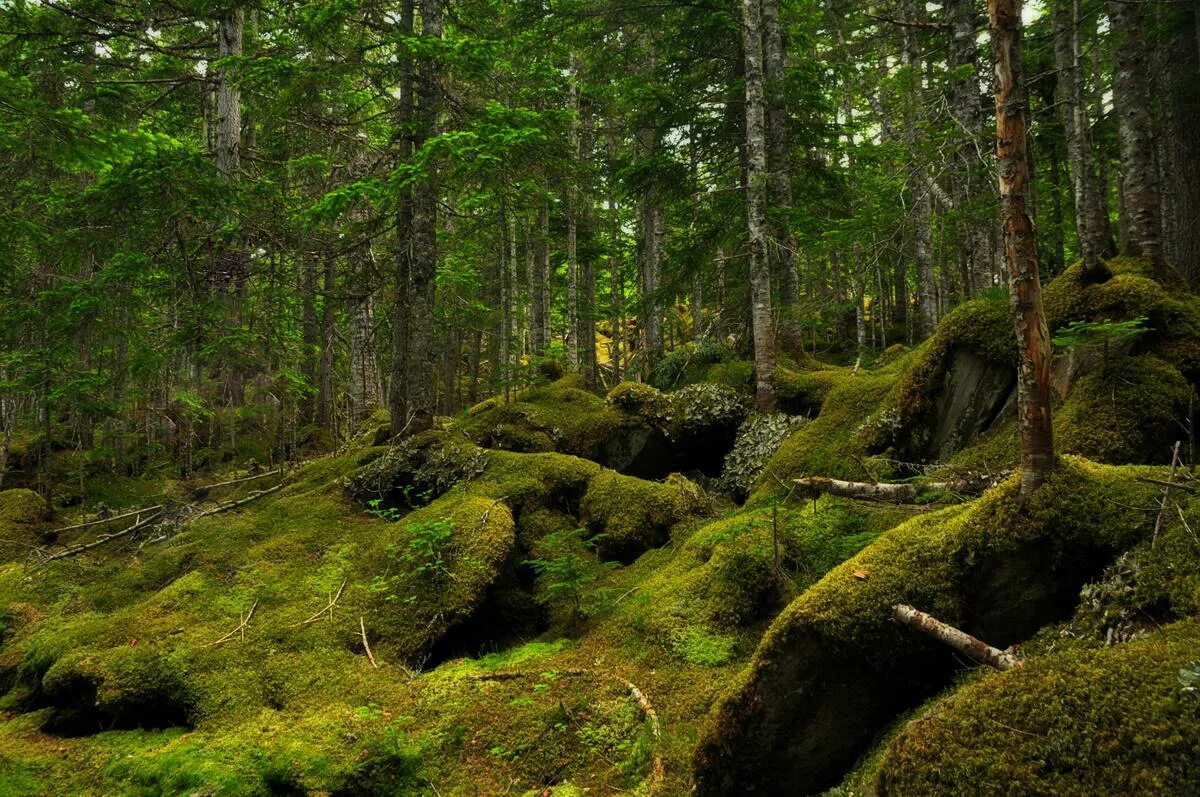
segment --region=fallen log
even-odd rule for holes
[[[283,468],[279,468],[259,474],[252,475],[206,485],[202,485],[191,488],[193,492],[207,492],[213,489],[242,483],[265,478],[283,473]]]
[[[893,606],[893,616],[899,622],[929,635],[975,660],[1004,671],[1020,665],[1021,661],[1010,651],[1000,650],[909,605],[898,604]]]
[[[63,532],[72,531],[117,521],[131,517],[135,517],[145,513],[163,509],[162,504],[142,508],[119,515],[112,516],[104,518],[100,518],[85,522],[51,530],[47,534],[59,534]]]
[[[965,482],[872,483],[856,482],[839,480],[826,477],[807,477],[793,480],[802,494],[814,499],[824,494],[850,498],[872,500],[896,503],[914,503],[920,498],[938,493],[973,494],[978,492],[978,488]]]
[[[163,513],[161,509],[144,520],[135,523],[129,527],[113,534],[103,536],[92,542],[74,547],[45,557],[43,561],[48,562],[71,557],[106,544],[114,540],[125,537],[134,532],[146,527],[160,519]]]
[[[626,679],[624,683],[630,694],[650,725],[652,735],[657,743],[661,736],[659,719],[656,711],[649,698],[634,684]],[[661,757],[655,749],[652,755],[649,775],[647,781],[647,785],[649,793],[655,793],[661,785],[665,777],[665,767]]]
[[[282,484],[263,490],[257,491],[244,498],[224,504],[222,504],[212,509],[204,511],[192,516],[192,520],[228,511],[244,505],[264,496],[282,489],[284,485]]]

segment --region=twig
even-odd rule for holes
[[[651,727],[651,732],[656,742],[661,738],[660,725],[658,716],[653,705],[646,695],[635,685],[629,681],[623,681],[630,694],[649,722]],[[661,757],[656,750],[652,756],[650,774],[648,778],[648,791],[653,792],[661,785],[665,776],[665,768]]]
[[[46,557],[43,561],[48,562],[75,556],[86,551],[99,547],[112,541],[126,536],[147,526],[156,521],[162,516],[163,512],[160,510],[148,518],[134,524],[127,528],[115,533],[104,536],[92,542],[74,547]]]
[[[215,641],[203,646],[204,647],[210,647],[218,645],[230,640],[235,636],[239,636],[240,639],[244,640],[244,631],[254,614],[259,601],[256,598],[249,611],[241,621],[239,625],[223,636]]]
[[[160,504],[135,510],[124,514],[94,520],[52,530],[47,534],[58,534],[63,532],[76,530],[119,520],[140,515],[149,512],[163,509],[163,505]]]
[[[193,516],[192,519],[197,519],[231,510],[238,507],[281,489],[285,485],[281,484],[270,488],[256,492],[242,499],[224,504],[218,506],[212,509],[201,512]]]
[[[364,618],[360,615],[360,631],[362,640],[366,654],[373,668],[378,669],[379,666],[370,648],[365,628]]]
[[[286,626],[288,628],[295,628],[310,624],[319,620],[328,614],[329,619],[332,620],[333,616],[333,610],[340,598],[348,581],[344,579],[337,591],[324,607],[305,620]]]
[[[1176,502],[1175,506],[1180,519],[1185,528],[1197,543],[1200,544],[1200,539],[1187,522],[1182,509],[1178,503]]]

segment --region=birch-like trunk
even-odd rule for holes
[[[763,410],[773,409],[775,401],[773,380],[775,369],[775,345],[772,312],[771,272],[767,257],[767,227],[766,210],[768,186],[763,60],[763,37],[761,0],[742,0],[742,30],[745,82],[745,123],[747,235],[751,302],[751,322],[754,347],[756,401]]]

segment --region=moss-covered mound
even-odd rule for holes
[[[892,530],[799,597],[777,618],[745,671],[713,712],[708,732],[695,751],[696,780],[701,794],[722,794],[786,781],[800,794],[815,793],[832,786],[872,739],[897,713],[943,686],[960,664],[950,650],[913,634],[891,621],[891,607],[899,602],[914,605],[1001,647],[1023,640],[1046,624],[1071,614],[1080,585],[1145,533],[1146,516],[1136,508],[1148,503],[1153,490],[1116,470],[1069,459],[1023,510],[1015,499],[1015,484],[1011,480],[968,507],[955,507],[915,519]]]
[[[40,532],[46,529],[46,505],[41,496],[29,489],[18,488],[0,492],[0,540],[0,552],[6,555],[25,555],[28,546],[42,543]]]
[[[671,528],[687,518],[704,514],[711,509],[709,501],[699,487],[681,476],[673,475],[664,483],[649,482],[606,470],[594,478],[581,502],[581,519],[596,536],[597,549],[601,556],[629,561],[650,548],[656,547],[667,541]]]
[[[1025,665],[1004,673],[989,673],[932,705],[907,724],[886,749],[874,781],[879,795],[957,795],[992,790],[1016,794],[1091,795],[1116,794],[1193,795],[1200,786],[1200,695],[1182,688],[1179,671],[1194,666],[1200,655],[1200,622],[1188,620],[1157,630],[1140,639],[1111,648],[1056,653],[1028,660]]]

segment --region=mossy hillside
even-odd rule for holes
[[[977,791],[982,783],[1016,793],[1075,795],[1113,794],[1193,795],[1200,778],[1200,708],[1195,694],[1182,691],[1178,672],[1196,661],[1200,634],[1200,623],[1189,619],[1157,630],[1140,639],[1106,649],[1063,652],[1030,659],[1023,666],[1004,673],[983,673],[980,678],[929,706],[886,747],[875,781],[879,794],[959,794]]]
[[[1130,547],[1145,531],[1145,515],[1136,509],[1152,500],[1153,489],[1132,479],[1128,471],[1067,459],[1023,512],[1014,498],[1016,483],[1011,480],[969,506],[953,507],[908,521],[887,533],[800,596],[774,622],[744,673],[726,692],[696,753],[697,779],[702,793],[718,793],[730,783],[754,784],[758,772],[786,773],[802,793],[831,786],[892,716],[947,680],[957,665],[947,650],[915,637],[890,620],[892,604],[908,603],[1003,647],[1033,634],[1039,627],[1068,613],[1081,582],[1119,551]]]

